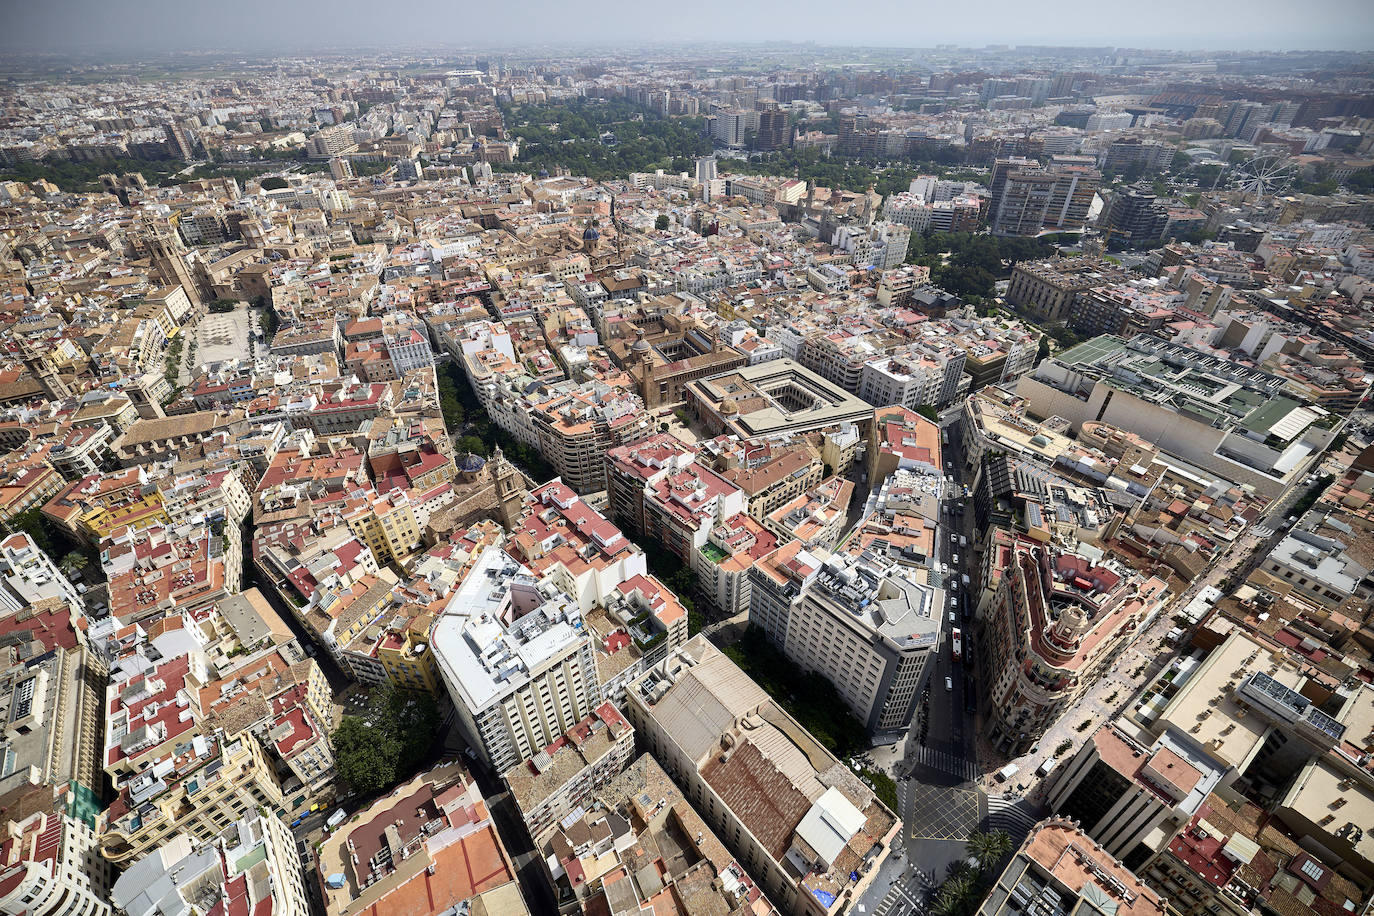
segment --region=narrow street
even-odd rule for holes
[[[293,633],[303,650],[312,656],[325,676],[336,699],[342,691],[352,684],[353,680],[324,648],[318,644],[306,628],[299,622],[293,611],[270,583],[260,581],[258,571],[254,563],[246,555],[243,570],[243,588],[256,587]],[[244,528],[244,555],[251,553],[252,528]]]

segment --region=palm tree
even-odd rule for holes
[[[932,908],[933,912],[939,916],[970,916],[980,901],[979,887],[975,874],[967,870],[959,870],[953,872],[940,888]]]
[[[1001,829],[988,832],[974,832],[966,842],[966,851],[970,857],[977,861],[979,872],[986,872],[1002,861],[1012,850],[1012,841],[1008,833]]]
[[[62,558],[59,565],[70,575],[80,571],[89,565],[89,560],[85,555],[78,551],[71,551]]]

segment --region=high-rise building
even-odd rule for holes
[[[323,128],[311,137],[307,146],[309,157],[313,159],[331,159],[356,149],[357,145],[353,139],[353,123],[345,123]]]
[[[499,546],[487,546],[433,628],[431,647],[454,704],[458,720],[471,746],[497,770],[504,771],[548,746],[592,712],[601,699],[593,651],[576,602],[550,584],[541,584]]]
[[[168,122],[163,125],[167,145],[173,156],[186,161],[195,159],[195,141],[181,125],[172,122]]]
[[[715,113],[713,125],[715,140],[723,146],[740,148],[748,146],[759,125],[759,112],[751,109],[728,109]]]
[[[1100,563],[1024,538],[1018,538],[988,617],[982,644],[987,670],[995,675],[985,694],[988,738],[1003,753],[1013,756],[1025,753],[1055,720],[1111,666],[1168,594],[1166,583],[1156,577],[1147,579],[1106,561]]]
[[[994,234],[1027,236],[1036,234],[1044,228],[1066,229],[1080,227],[1085,222],[1101,177],[1090,157],[1054,156],[1048,168],[1024,159],[999,159],[995,161],[991,187],[992,196],[989,212],[989,228]]]
[[[1026,913],[1111,913],[1117,916],[1164,916],[1166,908],[1159,895],[1142,883],[1134,873],[1066,819],[1046,820],[1035,827],[994,884],[989,895],[977,912],[977,916],[1019,916]]]
[[[1011,172],[1039,168],[1039,162],[1021,157],[995,158],[988,183],[990,206],[990,213],[996,213],[1005,185],[1007,177]]]
[[[1000,191],[990,212],[989,229],[994,235],[1032,236],[1038,234],[1044,226],[1057,185],[1056,177],[1043,169],[1037,167],[1008,170],[1001,183]]]
[[[1153,140],[1148,140],[1133,136],[1117,138],[1108,146],[1104,161],[1103,168],[1114,173],[1121,173],[1134,163],[1141,163],[1146,171],[1155,171],[1170,168],[1177,150],[1173,145]]]
[[[354,173],[351,161],[345,158],[338,157],[330,158],[330,167],[331,177],[336,181],[348,180],[354,178]]]
[[[1142,745],[1117,726],[1105,725],[1097,729],[1077,753],[1059,763],[1046,799],[1052,811],[1074,821],[1106,851],[1136,869],[1157,851],[1157,847],[1184,829],[1212,791],[1226,787],[1237,775],[1207,755],[1193,737],[1168,727],[1151,745]]]
[[[6,916],[110,916],[109,891],[112,868],[98,854],[95,832],[87,822],[58,811],[42,811],[19,821],[10,820],[8,832],[0,849],[0,912]]]
[[[1099,223],[1111,237],[1138,243],[1160,240],[1168,221],[1168,211],[1157,202],[1156,194],[1142,186],[1131,186],[1116,191]]]
[[[1092,157],[1066,156],[1053,156],[1048,170],[1056,177],[1056,184],[1046,212],[1045,228],[1064,229],[1079,228],[1085,224],[1095,195],[1101,181],[1101,174],[1095,166]]]
[[[841,698],[872,735],[900,735],[909,728],[931,654],[938,651],[945,591],[907,578],[904,571],[863,557],[808,552],[794,539],[755,563],[751,571],[750,623],[759,627],[802,673],[818,673],[832,682]]]
[[[774,104],[762,106],[758,113],[758,121],[757,134],[754,146],[760,150],[776,150],[788,146],[790,137],[788,112]]]

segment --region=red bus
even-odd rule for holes
[[[960,629],[955,628],[952,630],[951,651],[952,657],[954,661],[962,661],[962,635]]]

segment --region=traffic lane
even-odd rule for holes
[[[949,656],[948,635],[941,647],[940,657],[933,667],[928,713],[927,737],[924,745],[930,749],[962,757],[964,753],[962,691],[962,672],[957,670]]]
[[[487,805],[495,825],[508,854],[516,866],[516,878],[532,913],[557,913],[557,902],[552,888],[547,879],[545,869],[538,853],[529,837],[528,829],[515,810],[514,802],[508,791],[487,798]]]

